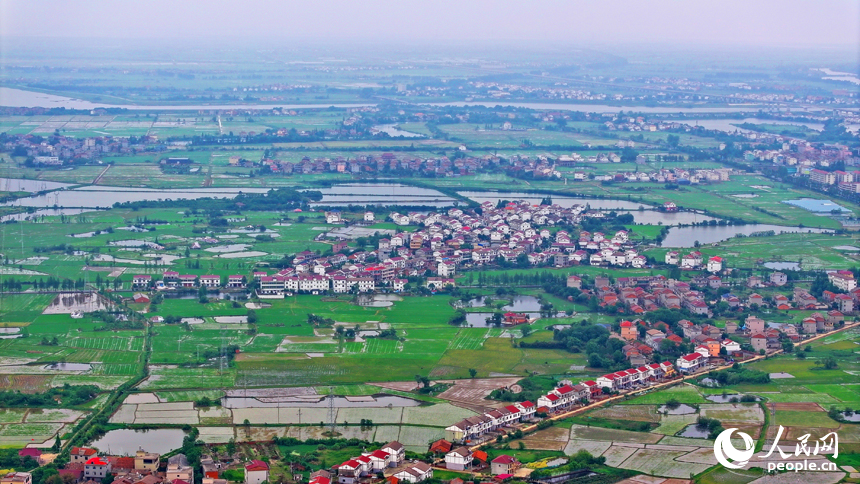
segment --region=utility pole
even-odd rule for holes
[[[333,387],[329,386],[328,405],[328,409],[329,429],[331,434],[333,435],[335,431],[336,427],[336,414],[334,404],[334,400]]]

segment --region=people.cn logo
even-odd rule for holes
[[[743,441],[746,448],[745,450],[739,450],[734,447],[731,441],[731,434],[738,429],[731,428],[725,430],[718,435],[714,443],[714,450],[715,456],[719,463],[725,467],[731,469],[740,469],[746,465],[755,452],[753,439],[747,434],[742,432],[737,432]],[[727,458],[732,460],[734,462],[729,462]]]

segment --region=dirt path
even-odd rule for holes
[[[96,177],[92,183],[94,185],[98,185],[101,181],[103,177],[112,166],[111,164],[108,164],[100,174]]]

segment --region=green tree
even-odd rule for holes
[[[468,371],[470,375],[470,377],[474,379],[476,376],[478,372],[476,369],[472,368],[471,367]]]

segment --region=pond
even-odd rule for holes
[[[27,212],[6,215],[0,218],[0,222],[4,222],[13,220],[21,222],[22,221],[36,221],[43,217],[51,216],[70,215],[77,215],[97,211],[92,209],[84,209],[73,208],[69,209],[40,209]]]
[[[747,123],[756,124],[784,125],[799,126],[818,131],[823,131],[823,123],[811,122],[802,122],[777,119],[770,119],[750,117],[741,119],[697,119],[693,118],[687,119],[674,119],[673,121],[690,125],[691,126],[700,126],[709,130],[714,130],[727,132],[731,133],[737,131],[743,133],[754,133],[755,131],[737,127],[736,125]]]
[[[574,197],[564,197],[552,196],[552,202],[560,206],[568,208],[577,205],[588,206],[592,209],[599,210],[629,210],[633,211],[638,210],[640,206],[646,208],[655,208],[651,205],[632,201],[612,199],[605,199]],[[515,200],[524,200],[538,205],[545,196],[538,194],[523,192],[468,191],[457,192],[460,195],[480,203],[488,201],[495,204],[502,200],[514,201]]]
[[[314,205],[345,206],[350,204],[365,205],[423,205],[435,207],[448,206],[454,204],[454,199],[436,190],[416,187],[394,183],[384,183],[366,184],[352,183],[336,185],[331,187],[316,189],[322,193],[323,197],[320,201],[310,203]]]
[[[689,405],[685,404],[681,404],[675,408],[670,408],[666,405],[662,405],[657,409],[657,413],[665,413],[671,415],[684,415],[696,413],[697,409]]]
[[[466,314],[466,324],[470,326],[479,327],[492,327],[493,325],[488,322],[487,319],[493,316],[493,312],[471,312]]]
[[[29,192],[31,193],[44,191],[62,189],[73,186],[73,184],[48,181],[13,178],[8,178],[0,177],[0,191],[13,192]]]
[[[62,293],[57,295],[43,312],[43,314],[70,314],[74,312],[91,312],[99,310],[105,310],[112,306],[109,301],[96,293]]]
[[[96,448],[101,452],[117,455],[123,455],[130,456],[135,454],[138,449],[161,454],[165,454],[181,447],[185,434],[181,429],[165,429],[143,430],[120,429],[109,431],[99,439],[87,445]]]
[[[218,253],[239,252],[251,247],[250,245],[246,244],[229,244],[231,245],[215,246],[204,249],[205,251],[214,253]]]
[[[408,138],[420,138],[424,137],[424,135],[417,133],[407,131],[400,129],[397,124],[387,124],[383,125],[377,125],[372,127],[371,129],[387,134],[392,137],[398,137],[400,136]]]
[[[52,192],[42,195],[22,198],[2,204],[5,206],[42,207],[108,208],[117,203],[153,200],[168,200],[210,198],[233,198],[240,193],[266,193],[269,189],[259,188],[200,188],[179,190],[175,189],[153,189],[122,187],[87,186],[80,188]]]
[[[355,304],[364,307],[390,307],[394,305],[394,302],[404,300],[400,297],[395,295],[385,294],[379,294],[373,295],[363,294],[356,297]]]
[[[709,244],[724,241],[734,237],[738,234],[749,235],[760,232],[773,231],[777,234],[786,233],[832,233],[832,230],[803,227],[797,227],[762,224],[749,224],[745,225],[674,227],[670,228],[665,239],[663,240],[662,247],[671,248],[693,248],[697,240],[701,244]]]
[[[244,324],[248,322],[248,316],[216,316],[213,318],[217,323],[230,324]]]
[[[48,365],[46,365],[42,368],[46,370],[63,371],[73,371],[80,372],[92,370],[92,366],[90,364],[80,363],[55,363]]]
[[[539,312],[541,308],[540,300],[534,296],[515,296],[511,304],[504,306],[502,309],[506,311],[523,312]]]
[[[633,215],[635,224],[646,225],[662,225],[666,226],[687,225],[720,219],[694,212],[663,212],[652,210],[647,210],[639,211],[635,211],[623,212]]]
[[[835,210],[841,212],[851,212],[851,210],[841,206],[830,200],[824,199],[801,198],[801,199],[782,201],[784,203],[802,208],[811,212],[829,214],[830,212]]]
[[[321,395],[308,395],[304,396],[287,396],[259,398],[231,396],[222,398],[222,406],[226,408],[244,408],[267,407],[294,408],[328,408],[330,397]],[[412,407],[421,405],[421,402],[410,398],[388,395],[375,395],[371,397],[347,397],[335,396],[333,403],[334,408],[372,408],[395,407]]]
[[[696,424],[690,424],[675,436],[681,437],[696,438],[700,438],[704,439],[708,438],[709,433],[709,429],[707,427],[703,429],[699,428]]]
[[[860,422],[860,413],[854,412],[850,413],[850,414],[846,412],[842,412],[842,418],[850,422]]]
[[[777,270],[788,270],[797,271],[801,269],[800,263],[796,262],[767,262],[761,265],[767,268]]]

